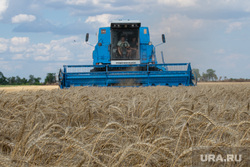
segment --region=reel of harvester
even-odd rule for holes
[[[193,86],[197,86],[197,75],[195,71],[192,71],[192,83],[195,85]]]
[[[63,80],[63,74],[62,69],[59,70],[58,79],[59,83],[59,87],[62,88],[64,83]]]

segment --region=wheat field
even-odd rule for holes
[[[196,87],[173,87],[111,88],[83,87],[72,88],[65,90],[56,89],[35,91],[31,90],[12,91],[0,90],[0,166],[8,167],[71,166],[79,167],[84,166],[139,166],[147,166],[151,167],[160,166],[192,166],[192,148],[201,146],[226,147],[250,147],[250,83],[244,84],[203,84]],[[246,166],[242,163],[237,166]]]

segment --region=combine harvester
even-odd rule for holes
[[[146,27],[141,27],[141,23],[139,21],[119,20],[111,23],[111,27],[103,27],[99,29],[98,41],[93,52],[93,65],[64,65],[62,70],[61,68],[59,72],[59,82],[60,88],[68,88],[74,86],[159,86],[195,86],[197,83],[196,76],[192,71],[190,63],[177,63],[165,64],[162,54],[163,64],[158,64],[156,58],[155,47],[150,40],[149,29]],[[162,43],[158,45],[166,43],[165,36],[163,33],[162,38]],[[89,35],[87,32],[86,37],[86,41],[88,43]]]

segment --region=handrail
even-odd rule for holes
[[[135,69],[137,70],[135,72],[143,71],[152,72],[158,72],[154,70],[152,70],[149,68],[156,67],[163,72],[168,72],[168,71],[172,72],[177,71],[179,72],[184,71],[182,72],[190,71],[190,63],[172,63],[170,64],[143,64],[125,65],[64,65],[64,73],[85,73],[89,73],[90,71],[92,69],[89,69],[89,71],[79,71],[82,67],[82,69],[87,68],[105,68],[105,71],[95,71],[95,73],[111,72],[115,72],[108,69],[111,68],[123,68],[130,67],[145,68],[146,70]],[[129,71],[122,71],[125,72],[132,72],[133,70]],[[72,71],[70,72],[69,69],[72,69]],[[176,70],[175,68],[176,66]],[[184,67],[186,68],[183,68]]]
[[[65,65],[62,67],[69,67],[67,68],[76,67],[107,67],[105,66],[112,67],[136,67],[151,66],[161,66],[163,65],[168,66],[187,65],[191,63],[166,63],[164,64],[128,64],[130,65],[126,64],[112,65]]]

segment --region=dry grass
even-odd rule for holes
[[[180,87],[176,88],[162,87],[130,88],[95,88],[81,87],[64,90],[53,89],[32,91],[28,90],[13,92],[0,91],[0,166],[22,167],[31,166],[129,166],[190,166],[192,147],[199,146],[237,146],[250,147],[250,84],[221,84],[217,85],[205,84],[197,87]]]
[[[49,85],[43,86],[45,85],[33,86],[26,85],[24,86],[7,86],[1,87],[0,85],[0,91],[4,90],[5,91],[10,92],[19,91],[30,90],[34,91],[39,90],[51,90],[60,88],[56,85]]]

